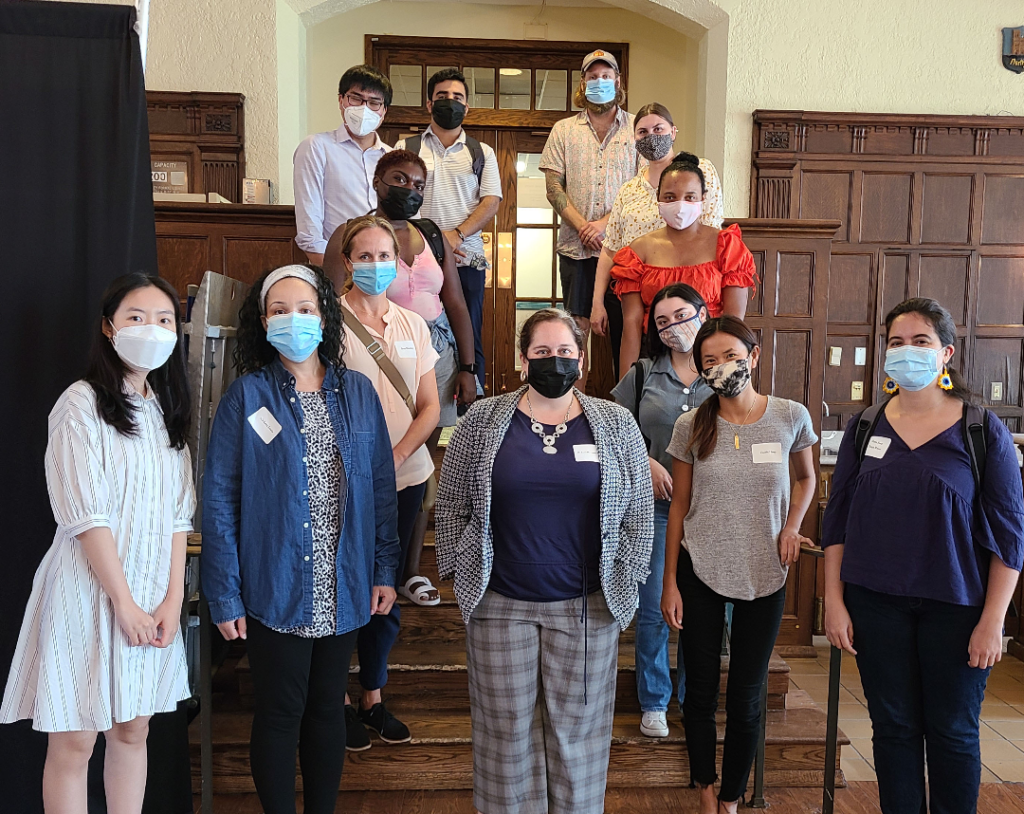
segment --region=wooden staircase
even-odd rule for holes
[[[441,585],[442,604],[433,608],[416,606],[402,599],[402,630],[389,662],[389,682],[383,693],[390,710],[408,725],[414,738],[409,744],[388,745],[375,738],[369,751],[348,754],[341,789],[354,791],[472,789],[472,748],[463,622],[449,585]],[[683,731],[677,711],[670,711],[670,736],[656,741],[640,735],[634,654],[634,627],[629,628],[620,640],[616,706],[608,781],[609,788],[682,787],[689,785],[689,768]],[[770,665],[765,770],[768,787],[821,787],[825,753],[825,715],[804,692],[789,688],[789,666],[775,654]],[[250,793],[255,790],[249,771],[248,754],[252,712],[252,687],[247,655],[226,661],[216,677],[213,728],[214,791],[218,794]],[[199,728],[195,722],[191,729],[194,787],[199,788]],[[358,665],[354,658],[348,688],[354,700],[359,696]],[[432,548],[424,551],[424,571],[436,577]],[[724,712],[719,714],[719,755],[724,737]],[[728,658],[722,664],[723,701],[728,671]],[[675,680],[675,642],[669,652]],[[846,784],[839,772],[836,785]],[[849,743],[841,734],[840,745]]]

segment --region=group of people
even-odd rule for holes
[[[805,405],[756,392],[759,341],[742,319],[755,268],[737,227],[721,230],[721,196],[713,166],[671,148],[676,133],[669,111],[654,103],[627,115],[615,57],[600,50],[587,57],[576,99],[583,112],[556,125],[542,159],[552,205],[562,219],[558,248],[567,308],[536,311],[518,337],[522,387],[473,405],[482,385],[479,321],[484,257],[478,235],[501,195],[493,153],[462,132],[468,89],[460,73],[448,68],[430,79],[431,128],[392,151],[374,134],[392,98],[388,79],[364,65],[346,72],[338,89],[344,127],[306,140],[296,153],[296,195],[320,206],[298,206],[299,240],[312,262],[269,270],[254,283],[241,305],[234,362],[238,375],[216,408],[203,475],[202,582],[213,621],[226,639],[245,639],[256,696],[249,759],[260,801],[267,814],[294,814],[297,751],[307,814],[334,812],[346,749],[408,741],[413,734],[385,705],[388,655],[399,634],[398,591],[419,604],[437,604],[437,587],[417,572],[429,507],[434,504],[439,575],[452,580],[464,620],[473,736],[474,805],[481,814],[603,813],[613,723],[619,633],[637,616],[637,679],[644,735],[668,735],[670,630],[679,630],[679,699],[700,814],[734,814],[745,793],[759,735],[759,697],[783,613],[788,570],[800,557],[804,519],[816,495],[813,423]],[[923,811],[926,746],[932,812],[970,811],[979,783],[978,722],[987,671],[1000,656],[1002,620],[1024,558],[1024,496],[1011,438],[1001,421],[980,409],[951,364],[957,334],[947,311],[930,299],[899,304],[886,318],[886,404],[850,421],[823,524],[828,638],[857,655],[873,725],[880,795],[884,812]],[[98,731],[107,733],[106,788],[113,811],[139,812],[145,787],[147,721],[190,695],[179,625],[184,583],[185,541],[196,503],[186,438],[189,410],[177,292],[159,278],[134,273],[113,283],[104,298],[88,372],[62,395],[50,416],[46,474],[58,534],[38,570],[0,712],[2,723],[27,718],[51,737],[42,789],[48,814],[83,812],[86,767]],[[587,330],[617,331],[621,379],[610,401],[585,396]],[[730,652],[721,774],[715,755],[722,641],[728,618]],[[453,425],[434,500],[434,453],[440,427]],[[359,653],[359,708],[346,693],[352,652]]]

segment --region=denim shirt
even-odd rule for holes
[[[296,393],[294,378],[277,359],[264,368],[235,380],[219,403],[212,429],[204,470],[201,579],[214,624],[250,615],[269,627],[284,628],[313,623],[313,549],[303,412]],[[346,505],[337,558],[337,635],[359,628],[369,622],[372,586],[394,586],[399,555],[396,482],[391,443],[380,403],[372,383],[362,374],[329,366],[322,385],[347,479]],[[282,427],[267,444],[247,420],[264,407]]]

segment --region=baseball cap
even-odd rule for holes
[[[590,53],[584,58],[581,71],[586,72],[593,63],[600,61],[607,63],[617,72],[619,72],[619,67],[615,58],[612,54],[603,50],[599,49]]]

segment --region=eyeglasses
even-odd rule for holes
[[[343,97],[349,106],[355,107],[365,105],[375,112],[379,111],[384,107],[384,103],[383,99],[375,98],[365,98],[353,93],[348,93]]]

